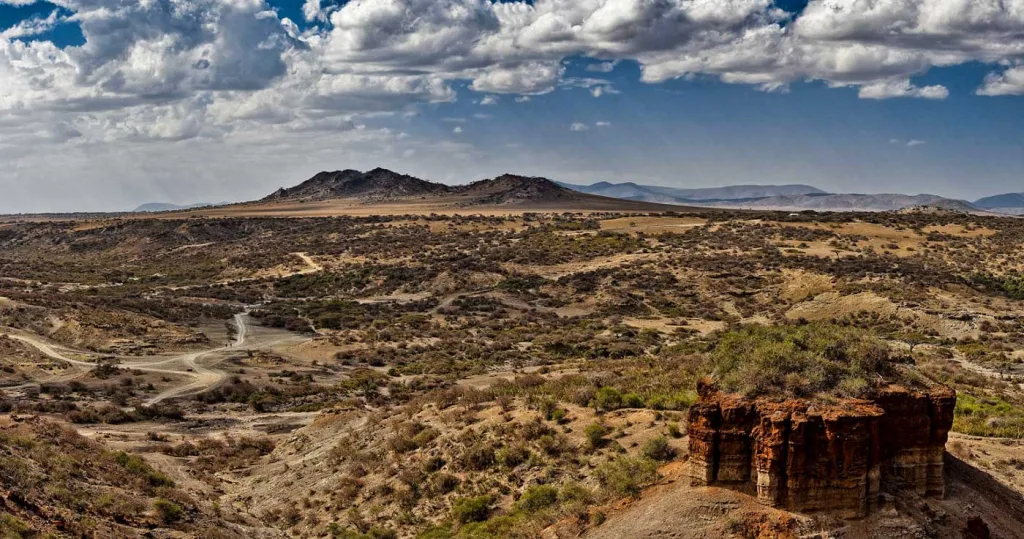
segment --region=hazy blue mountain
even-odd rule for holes
[[[738,200],[747,200],[775,196],[814,195],[827,194],[823,190],[807,185],[739,185],[711,188],[695,188],[689,189],[637,184],[632,182],[618,183],[601,182],[590,185],[581,185],[562,183],[565,187],[582,192],[604,196],[660,203],[674,203],[687,204],[703,201]]]
[[[972,204],[979,208],[994,212],[1018,215],[1024,215],[1024,193],[1008,193],[1004,194],[986,197],[977,200]]]
[[[715,207],[795,211],[805,210],[826,211],[895,211],[920,207],[928,207],[954,211],[972,212],[979,210],[966,201],[951,199],[935,195],[925,194],[914,195],[894,194],[818,194],[812,195],[777,196],[744,200],[726,200],[695,202],[691,203]]]
[[[134,209],[133,212],[138,213],[158,212],[167,211],[185,210],[209,206],[222,205],[226,203],[199,203],[187,205],[179,205],[168,203],[155,202],[143,204]]]
[[[896,194],[843,194],[829,193],[813,186],[801,184],[775,185],[738,185],[709,188],[677,188],[638,184],[631,182],[620,183],[600,182],[590,185],[561,184],[566,187],[586,193],[618,198],[650,202],[714,207],[795,211],[805,210],[828,211],[894,211],[924,206],[957,211],[976,211],[980,208],[966,201],[956,200],[929,194],[912,195]]]

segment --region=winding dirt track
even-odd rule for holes
[[[145,405],[152,405],[168,399],[201,393],[219,385],[228,376],[222,371],[205,365],[199,360],[217,353],[243,349],[249,334],[249,328],[246,322],[248,313],[238,313],[234,318],[236,329],[235,341],[229,345],[157,360],[145,360],[136,362],[120,363],[119,367],[146,372],[183,376],[191,378],[187,383],[167,389],[147,401]],[[94,363],[69,358],[57,348],[69,349],[52,345],[35,336],[10,334],[9,337],[34,347],[48,357],[88,371],[96,367]]]
[[[236,331],[235,342],[226,346],[169,357],[143,359],[119,363],[119,367],[146,372],[191,377],[187,383],[166,390],[148,400],[145,405],[152,405],[168,399],[198,394],[213,388],[222,382],[227,376],[224,372],[206,365],[200,360],[219,353],[243,349],[250,332],[246,322],[248,312],[234,315]],[[73,367],[75,372],[59,374],[48,379],[5,388],[8,391],[23,390],[41,383],[49,383],[72,380],[96,367],[96,363],[69,358],[66,353],[80,354],[94,357],[95,353],[75,350],[68,347],[51,343],[35,335],[10,333],[6,336],[32,346],[48,357],[65,363]],[[305,252],[291,253],[302,260],[307,267],[285,275],[302,275],[322,272],[324,268]],[[238,282],[256,279],[240,279],[232,282]]]

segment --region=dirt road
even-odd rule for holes
[[[247,322],[248,313],[239,313],[234,316],[236,330],[234,342],[228,345],[203,351],[192,352],[168,358],[155,359],[151,358],[119,363],[118,367],[139,371],[181,376],[185,376],[192,379],[184,384],[170,388],[148,400],[145,405],[153,405],[168,399],[201,393],[217,386],[227,377],[226,373],[203,362],[206,358],[225,352],[243,349],[247,342],[250,332]],[[36,336],[15,334],[10,334],[9,337],[34,347],[48,357],[68,364],[81,370],[76,376],[96,367],[96,363],[73,359],[58,350],[67,348],[51,344]],[[89,352],[78,352],[89,356]]]

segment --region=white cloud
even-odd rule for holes
[[[607,121],[599,121],[594,124],[598,127],[610,127],[611,123]]]
[[[482,106],[492,106],[498,104],[498,99],[494,96],[488,95],[481,99],[479,104]]]
[[[308,22],[311,22],[322,19],[324,15],[321,9],[321,0],[305,0],[302,9],[304,19]]]
[[[833,88],[852,88],[863,99],[916,98],[942,100],[950,94],[945,86],[915,84],[916,79],[933,68],[980,62],[998,67],[978,87],[979,96],[1024,95],[1024,2],[1014,0],[811,0],[799,15],[785,14],[770,0],[550,0],[493,2],[488,0],[361,0],[347,3],[303,0],[300,15],[309,23],[304,29],[277,14],[267,0],[186,0],[137,2],[122,0],[52,0],[62,9],[0,28],[0,119],[0,148],[14,153],[43,146],[60,159],[59,145],[85,146],[149,141],[180,145],[191,138],[222,141],[246,140],[253,133],[353,132],[363,116],[385,114],[410,115],[419,104],[455,101],[457,86],[485,94],[476,98],[484,105],[510,93],[519,104],[560,87],[584,88],[597,98],[618,90],[595,74],[612,72],[620,61],[637,62],[644,83],[699,76],[776,92],[805,81],[819,81]],[[63,23],[80,25],[85,45],[63,48],[39,37]],[[589,58],[585,67],[595,78],[566,78],[566,61],[578,57]],[[33,0],[0,0],[5,5],[28,5]]]
[[[26,19],[9,28],[0,31],[0,40],[11,40],[40,35],[53,29],[62,19],[59,15],[59,11],[55,10],[46,18],[36,17]]]
[[[983,86],[977,90],[978,95],[991,96],[1024,95],[1024,66],[1016,66],[1007,69],[1001,73],[992,73],[986,76]]]
[[[589,126],[587,124],[580,122],[575,122],[570,125],[570,131],[577,132],[581,132],[589,130]]]
[[[890,144],[904,145],[908,147],[913,147],[923,145],[928,143],[924,140],[916,139],[909,139],[905,141],[901,139],[895,138],[891,138],[889,141]]]
[[[915,86],[907,79],[898,80],[882,81],[861,86],[858,95],[864,99],[885,99],[899,97],[914,97],[939,100],[947,98],[949,94],[948,89],[940,85],[920,87]]]
[[[456,126],[455,128],[454,126],[453,133],[455,134],[459,134],[463,133],[463,128],[460,126]]]

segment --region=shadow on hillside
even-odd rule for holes
[[[981,515],[991,527],[993,524],[993,532],[1000,528],[1005,531],[1012,530],[1009,535],[993,533],[993,537],[1024,537],[1024,495],[1012,489],[984,471],[946,452],[945,457],[945,468],[947,480],[947,498],[954,498],[975,508],[977,513]]]

